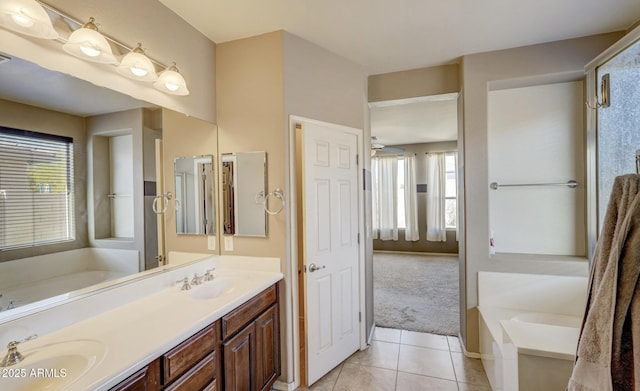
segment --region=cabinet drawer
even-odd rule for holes
[[[210,354],[174,382],[165,388],[166,391],[186,391],[201,390],[208,386],[208,389],[215,389],[216,363],[216,351]],[[209,388],[213,385],[214,388]]]
[[[216,322],[191,337],[170,351],[163,355],[163,384],[167,384],[174,380],[208,354],[214,351],[217,342],[216,333]]]
[[[222,339],[225,339],[232,335],[255,318],[274,303],[277,301],[277,289],[275,284],[262,292],[250,300],[222,318]]]

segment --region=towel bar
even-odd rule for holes
[[[570,180],[566,182],[539,183],[535,183],[515,184],[499,184],[495,182],[490,183],[489,187],[493,190],[496,190],[501,187],[519,187],[542,186],[566,186],[573,189],[577,187],[578,185],[577,181],[573,180]]]

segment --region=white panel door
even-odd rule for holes
[[[303,186],[305,273],[305,283],[306,289],[305,302],[307,369],[307,383],[312,384],[348,357],[359,348],[360,333],[359,310],[358,190],[357,135],[349,132],[313,123],[305,123],[303,129],[303,163],[304,169]]]

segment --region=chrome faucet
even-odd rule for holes
[[[176,281],[176,283],[182,283],[181,290],[190,290],[191,288],[191,284],[190,286],[188,277],[185,277],[184,279]]]
[[[17,345],[26,341],[31,340],[37,338],[37,334],[34,334],[20,341],[12,341],[8,343],[7,347],[8,351],[6,355],[0,364],[0,367],[6,367],[14,365],[22,361],[24,357],[17,349]]]
[[[216,269],[214,268],[206,270],[206,272],[203,277],[205,282],[211,281],[214,280],[214,275],[211,273]]]
[[[20,301],[21,300],[10,300],[6,309],[8,309],[7,310],[16,308],[16,303]]]
[[[197,273],[194,273],[194,275],[191,281],[191,285],[198,285],[202,284],[202,279],[203,281],[204,276],[198,276]]]

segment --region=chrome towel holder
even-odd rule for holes
[[[495,182],[490,183],[489,187],[493,190],[496,190],[501,187],[521,187],[544,186],[566,186],[572,189],[578,187],[578,182],[574,180],[570,180],[566,182],[561,182],[539,183],[534,183],[512,184],[499,184]]]
[[[275,215],[281,213],[285,206],[285,198],[283,190],[277,187],[274,191],[267,193],[263,191],[259,191],[256,195],[255,199],[256,203],[263,205],[265,212],[271,215]],[[280,204],[279,208],[275,210],[270,210],[268,201],[270,197],[274,197],[279,200],[280,200]]]

